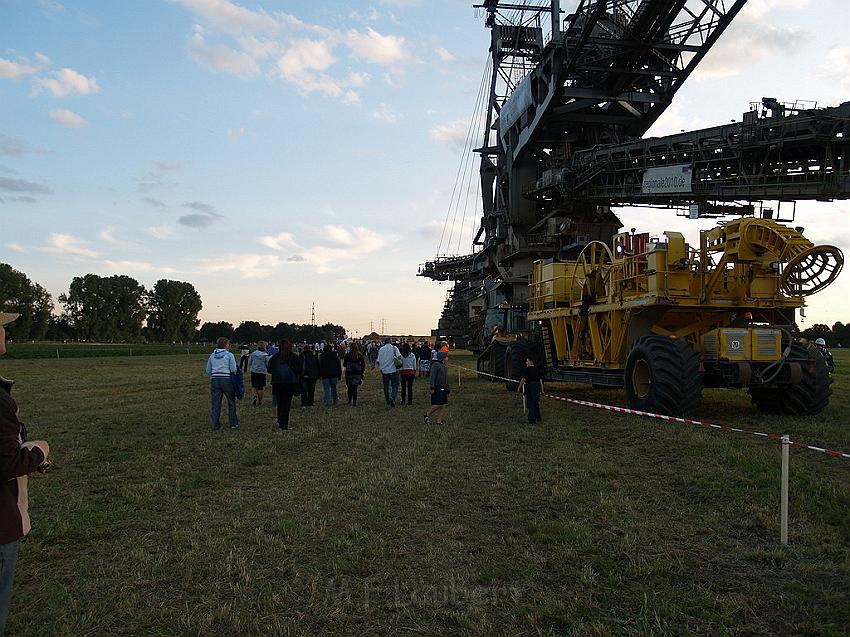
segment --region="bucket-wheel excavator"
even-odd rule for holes
[[[850,102],[827,108],[766,98],[750,105],[740,121],[662,137],[643,137],[745,4],[747,0],[580,0],[572,14],[562,14],[559,1],[533,3],[485,0],[480,4],[491,32],[488,93],[484,95],[483,142],[477,147],[482,213],[471,255],[443,255],[421,267],[420,275],[454,284],[434,336],[448,337],[478,353],[479,370],[514,379],[528,354],[546,368],[546,377],[625,389],[630,405],[669,414],[687,413],[698,404],[703,387],[747,387],[758,409],[798,414],[818,413],[828,402],[831,382],[820,354],[797,339],[796,313],[807,297],[835,281],[844,262],[838,247],[812,245],[793,224],[796,201],[850,199]],[[635,230],[623,233],[613,206],[663,207],[690,219],[728,219],[700,234],[700,245],[689,246],[677,231],[655,237]],[[551,16],[551,37],[544,38],[545,16]]]

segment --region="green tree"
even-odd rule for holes
[[[202,299],[191,283],[161,279],[154,286],[148,295],[148,310],[147,325],[151,337],[156,340],[166,342],[180,342],[192,339],[199,324],[198,314],[202,308]]]
[[[73,328],[76,337],[82,340],[106,342],[137,342],[142,333],[142,325],[147,315],[145,288],[134,279],[125,275],[114,275],[110,277],[102,277],[93,273],[80,277],[73,277],[68,294],[63,294],[59,299],[65,308],[64,317]]]
[[[214,342],[220,337],[226,337],[232,340],[234,332],[234,328],[231,323],[222,321],[217,323],[207,322],[203,323],[199,331],[198,337],[201,342]]]
[[[7,328],[7,332],[10,339],[26,340],[40,340],[44,338],[50,325],[53,307],[53,300],[50,294],[40,285],[31,281],[25,274],[4,263],[0,263],[0,310],[7,312],[18,313],[22,316]]]
[[[251,343],[259,341],[263,338],[263,329],[260,323],[255,321],[243,321],[235,330],[233,336],[234,340],[240,343]]]
[[[801,335],[813,343],[818,338],[823,338],[826,342],[827,346],[833,346],[836,340],[832,332],[828,326],[824,324],[814,324],[809,328],[801,332]]]

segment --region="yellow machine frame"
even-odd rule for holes
[[[768,219],[742,218],[701,232],[699,249],[691,249],[680,232],[664,232],[665,240],[651,240],[647,234],[616,234],[610,245],[596,241],[587,244],[575,261],[535,261],[530,286],[530,320],[542,321],[547,361],[556,366],[617,371],[623,369],[630,346],[639,337],[652,334],[689,340],[698,352],[703,351],[705,338],[719,328],[748,327],[747,314],[775,310],[795,310],[804,306],[804,298],[826,287],[837,277],[843,265],[843,254],[834,246],[816,246],[796,230]]]

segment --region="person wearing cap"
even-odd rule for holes
[[[835,368],[835,365],[833,357],[831,353],[826,346],[826,342],[824,338],[819,337],[815,341],[815,345],[820,351],[827,364],[830,374],[834,372]]]
[[[426,425],[431,423],[430,417],[438,411],[437,424],[440,425],[444,424],[445,414],[449,393],[448,372],[446,367],[448,354],[445,352],[437,352],[436,356],[436,360],[432,363],[430,373],[431,401],[431,405],[424,415],[424,421]]]
[[[45,440],[26,442],[26,429],[18,419],[18,407],[11,395],[12,381],[0,377],[0,634],[3,634],[10,601],[20,540],[30,532],[30,522],[28,511],[27,476],[36,471],[45,469],[48,464],[49,446]],[[0,355],[5,354],[5,326],[18,318],[17,314],[0,313]]]

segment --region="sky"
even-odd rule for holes
[[[0,258],[59,296],[74,276],[128,274],[150,288],[160,277],[193,282],[203,298],[202,321],[309,322],[314,302],[317,321],[338,323],[359,336],[385,322],[388,333],[428,333],[435,325],[449,287],[416,276],[417,268],[437,252],[487,54],[489,33],[469,0],[121,0],[0,0]],[[850,23],[845,0],[751,0],[649,134],[660,135],[736,120],[763,96],[833,105],[850,100]],[[798,204],[795,221],[811,240],[850,249],[848,202]],[[831,288],[811,298],[804,323],[850,321],[850,274],[845,273]],[[706,222],[677,218],[671,211],[619,210],[624,226],[652,232],[679,230],[694,244]],[[470,209],[456,245],[464,253],[481,209]]]

